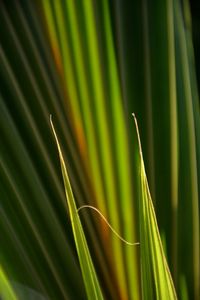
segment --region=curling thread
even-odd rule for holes
[[[134,242],[136,243],[129,242],[119,235],[116,231],[110,224],[107,220],[105,216],[96,208],[90,205],[83,205],[77,209],[77,213],[78,212],[83,209],[85,208],[89,208],[93,210],[98,213],[105,222],[107,225],[116,236],[123,242],[128,245],[133,246],[141,244],[138,242]]]

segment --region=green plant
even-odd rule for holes
[[[164,251],[179,299],[199,299],[199,187],[200,127],[198,95],[194,67],[189,5],[187,1],[172,0],[112,1],[80,1],[48,0],[38,1],[0,1],[0,35],[1,39],[0,58],[0,192],[0,263],[17,297],[16,283],[20,283],[22,288],[29,287],[49,299],[94,299],[95,290],[104,299],[175,299],[176,295],[164,256]],[[91,205],[100,211],[117,233],[127,241],[140,242],[140,246],[131,246],[124,243],[112,232],[102,218],[92,210],[76,211],[82,205]],[[68,203],[67,207],[60,167],[49,119],[52,113],[61,150],[60,155]],[[132,117],[132,111],[136,114],[140,129],[143,157]],[[153,199],[158,226],[156,220],[149,190]],[[96,288],[91,287],[94,279]],[[148,187],[144,165],[149,183]],[[162,248],[158,227],[162,239]]]

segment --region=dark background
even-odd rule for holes
[[[200,90],[200,1],[198,0],[190,0],[191,11],[192,17],[192,23],[193,39],[194,51],[196,66],[196,72],[197,76],[198,86],[199,92]]]

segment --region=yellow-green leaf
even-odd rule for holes
[[[72,226],[76,247],[78,255],[82,273],[88,299],[94,300],[103,299],[103,296],[101,290],[95,270],[93,264],[87,244],[87,243],[81,223],[78,213],[71,186],[69,178],[62,153],[56,133],[51,118],[50,120],[51,124],[56,141],[58,149],[63,177],[66,195],[70,218]]]
[[[148,185],[144,164],[141,145],[138,127],[136,119],[134,115],[134,117],[138,139],[139,147],[140,162],[139,160],[140,165],[139,170],[141,195],[139,212],[140,224],[140,239],[141,261],[142,290],[143,295],[143,299],[153,300],[157,299],[162,300],[170,299],[169,300],[177,299],[177,298],[174,286],[164,253],[160,236],[155,213]]]
[[[17,300],[17,298],[7,278],[1,266],[0,267],[0,299],[7,300]]]

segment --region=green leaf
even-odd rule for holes
[[[69,211],[70,218],[72,226],[76,247],[79,259],[80,264],[85,285],[88,299],[103,299],[103,297],[99,283],[97,277],[93,264],[87,244],[87,243],[81,223],[78,213],[72,190],[64,160],[60,146],[58,140],[51,118],[50,119],[52,128],[56,141],[58,149],[63,177],[66,195]]]
[[[17,298],[7,278],[1,266],[0,267],[0,299],[9,300],[17,300]]]
[[[143,299],[157,299],[162,300],[168,299],[172,300],[177,298],[175,290],[169,269],[167,263],[163,249],[158,227],[155,213],[148,185],[144,164],[141,145],[138,127],[136,119],[133,114],[135,122],[138,139],[139,146],[140,162],[140,169],[139,167],[140,175],[141,195],[139,212],[140,224],[140,236],[141,258],[141,265],[142,287]]]

